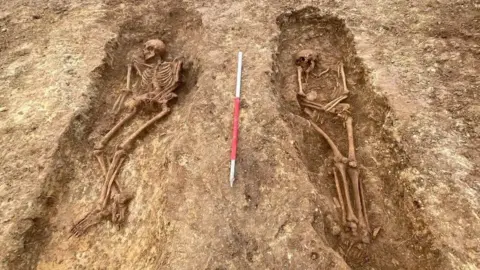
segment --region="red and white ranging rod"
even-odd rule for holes
[[[233,130],[233,134],[231,150],[231,161],[230,176],[229,180],[230,182],[230,186],[233,187],[233,183],[235,180],[235,168],[236,154],[238,139],[239,124],[240,102],[241,76],[242,74],[242,56],[243,56],[242,52],[238,52],[238,56],[237,77],[234,104],[234,113]]]

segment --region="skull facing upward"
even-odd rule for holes
[[[310,68],[316,64],[314,62],[318,60],[318,55],[315,51],[308,49],[305,50],[302,50],[296,53],[294,57],[295,59],[295,63],[296,65],[301,67],[304,71]]]
[[[162,56],[166,51],[166,47],[162,40],[156,39],[152,39],[144,43],[143,53],[145,58],[143,59],[148,60],[156,56]]]

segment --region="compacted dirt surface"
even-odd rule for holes
[[[0,4],[0,244],[0,269],[476,269],[480,267],[479,136],[480,4],[474,1],[288,1],[178,1],[66,0],[36,1],[11,0]],[[126,85],[127,53],[152,38],[161,38],[167,46],[167,61],[179,57],[184,63],[177,99],[170,103],[171,113],[141,135],[130,151],[116,178],[122,189],[133,195],[125,221],[119,227],[106,219],[88,230],[79,238],[70,234],[72,226],[97,204],[104,178],[92,148],[120,118],[112,113],[113,104]],[[307,86],[321,94],[336,88],[338,63],[344,63],[354,127],[356,150],[370,227],[370,240],[355,244],[343,230],[332,172],[332,149],[307,121],[310,117],[297,101],[298,84],[293,55],[301,49],[315,49],[320,59],[314,73],[330,68],[321,78],[312,77]],[[240,137],[236,181],[232,189],[228,180],[237,51],[244,51]],[[345,155],[347,151],[347,133],[341,119],[318,114],[313,120],[331,136]],[[109,157],[124,139],[156,113],[142,110],[104,150]]]

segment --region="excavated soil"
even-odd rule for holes
[[[478,5],[467,1],[419,1],[415,3],[350,1],[133,1],[113,0],[32,2],[15,0],[0,6],[0,208],[1,269],[475,269],[480,267],[479,237],[480,233],[478,122],[480,117],[478,68],[480,64]],[[118,227],[105,220],[80,237],[70,237],[70,227],[96,204],[103,183],[101,170],[92,152],[94,144],[121,118],[112,114],[112,105],[126,85],[127,53],[152,38],[160,38],[167,44],[167,61],[179,56],[185,62],[177,98],[169,104],[173,111],[137,139],[117,177],[123,189],[133,194],[126,221]],[[307,123],[311,116],[300,107],[296,94],[298,87],[293,55],[301,49],[314,49],[320,57],[314,73],[331,68],[323,77],[310,79],[306,92],[329,93],[337,83],[336,66],[343,61],[350,95],[346,101],[351,105],[359,170],[365,192],[371,235],[371,243],[351,245],[348,233],[342,232],[339,212],[332,200],[336,195],[332,171],[332,151],[323,138]],[[237,53],[244,52],[240,138],[235,186],[231,188],[228,183],[229,159]],[[328,133],[346,156],[347,135],[341,119],[320,113],[313,120]],[[107,157],[113,154],[117,145],[156,113],[144,110],[106,146]]]

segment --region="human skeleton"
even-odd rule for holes
[[[364,242],[369,242],[369,224],[365,204],[365,198],[362,185],[357,166],[355,151],[353,129],[353,120],[350,114],[350,104],[341,102],[348,98],[349,92],[347,88],[343,64],[338,65],[338,74],[342,77],[343,89],[337,88],[331,96],[331,100],[325,104],[315,102],[303,91],[302,78],[305,77],[305,84],[310,74],[318,77],[329,71],[327,70],[318,75],[314,74],[313,70],[318,59],[318,55],[312,50],[302,50],[295,54],[295,63],[297,67],[297,72],[299,88],[298,96],[299,104],[307,108],[333,114],[341,118],[346,126],[348,141],[348,156],[346,157],[341,153],[336,145],[323,129],[311,121],[309,121],[315,130],[326,140],[333,152],[333,171],[338,202],[341,212],[342,224],[355,236],[359,236],[360,240]],[[350,194],[350,189],[353,194],[353,204]]]
[[[129,201],[133,198],[132,194],[122,191],[116,178],[125,159],[127,152],[141,133],[168,114],[171,110],[166,103],[177,96],[174,92],[178,87],[180,82],[180,74],[183,62],[175,58],[172,62],[163,61],[162,57],[166,51],[165,43],[158,39],[153,39],[145,42],[143,48],[130,51],[128,55],[127,76],[126,90],[118,97],[113,107],[113,111],[117,115],[125,106],[127,113],[94,147],[94,153],[100,165],[104,176],[104,180],[99,201],[93,210],[75,224],[71,230],[72,235],[79,236],[83,235],[87,229],[105,219],[109,219],[115,224],[121,224],[125,219]],[[106,160],[103,152],[108,143],[124,125],[128,122],[142,109],[161,110],[117,146],[110,163]],[[126,98],[132,91],[131,81],[134,73],[138,75],[140,83],[136,82],[134,86],[141,93],[136,93],[125,103]]]

